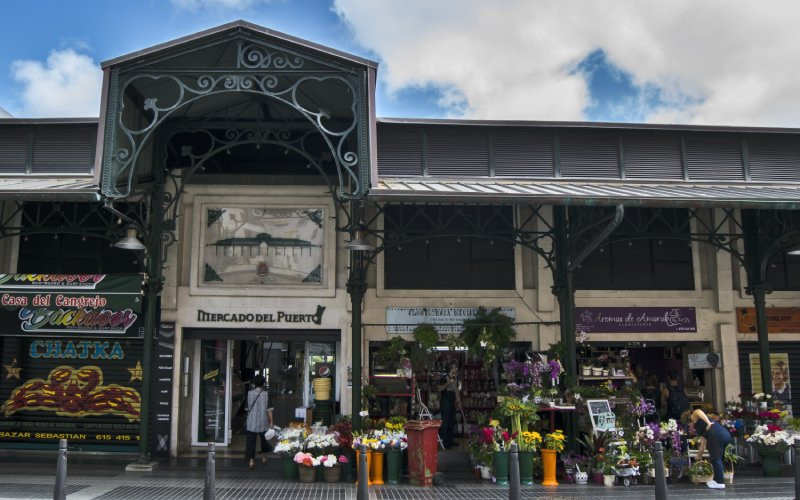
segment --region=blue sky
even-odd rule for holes
[[[32,1],[7,3],[0,31],[0,106],[17,117],[95,115],[99,99],[97,75],[99,62],[239,18],[380,62],[377,107],[377,116],[689,123],[780,126],[800,126],[800,70],[785,61],[800,60],[792,20],[800,16],[797,5],[778,0],[767,9],[754,2],[727,2],[723,0],[657,2],[653,0],[497,0],[493,2],[478,0],[252,0]]]

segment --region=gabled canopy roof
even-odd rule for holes
[[[168,54],[201,45],[205,42],[223,38],[231,33],[240,32],[251,34],[274,42],[293,45],[299,48],[314,52],[323,57],[338,59],[340,62],[373,68],[377,68],[376,62],[321,45],[261,26],[241,20],[237,20],[222,25],[133,52],[104,62],[100,65],[103,69],[111,67],[136,64],[150,60],[157,59]]]

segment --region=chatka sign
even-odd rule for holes
[[[697,332],[696,312],[694,307],[639,307],[635,308],[623,307],[575,307],[576,330],[588,333],[693,333]]]
[[[72,274],[0,274],[0,326],[2,335],[32,335],[106,337],[141,337],[142,275]]]

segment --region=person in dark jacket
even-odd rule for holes
[[[440,429],[440,436],[445,448],[450,448],[455,445],[454,438],[454,429],[456,417],[456,405],[460,403],[458,387],[458,370],[457,365],[451,364],[448,368],[448,373],[442,377],[437,388],[440,392],[440,406],[442,418],[442,423]]]
[[[668,371],[668,379],[666,385],[662,389],[661,408],[666,407],[666,418],[678,421],[683,413],[690,408],[688,397],[682,384],[679,379],[678,373],[675,369]]]
[[[251,469],[254,468],[254,460],[256,452],[256,441],[260,439],[262,455],[268,451],[268,446],[264,434],[272,425],[272,409],[269,405],[268,392],[264,387],[265,379],[262,375],[256,375],[253,379],[253,386],[255,387],[248,392],[247,397],[246,444],[245,459],[249,461],[248,465]],[[262,457],[262,462],[266,463],[266,457]]]
[[[694,423],[696,432],[700,440],[697,457],[700,459],[707,446],[709,453],[710,461],[714,471],[713,479],[707,483],[708,487],[714,489],[725,489],[723,473],[723,459],[725,450],[732,438],[729,432],[724,426],[717,422],[711,421],[702,410],[698,409],[691,414],[690,420]]]

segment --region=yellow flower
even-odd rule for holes
[[[491,419],[489,423],[490,427],[498,428],[500,425],[499,421],[495,419]]]

